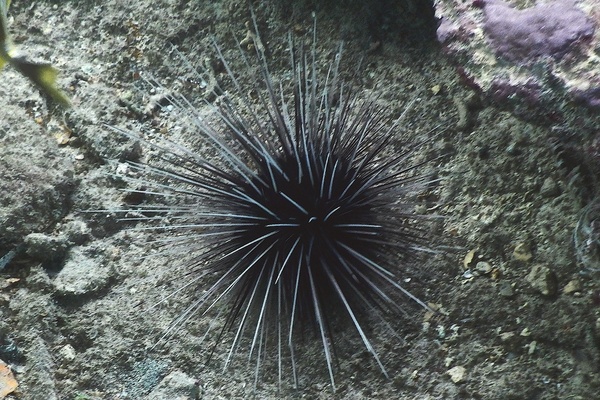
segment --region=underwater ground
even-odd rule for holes
[[[106,128],[112,126],[193,143],[194,139],[166,110],[156,111],[162,96],[141,79],[150,76],[164,86],[194,97],[214,81],[198,82],[172,50],[175,45],[191,64],[213,73],[215,81],[225,72],[210,50],[213,36],[242,83],[250,88],[257,78],[248,73],[237,44],[249,34],[250,11],[245,1],[35,1],[13,1],[9,13],[9,30],[19,50],[37,60],[49,61],[61,71],[58,84],[72,99],[71,111],[53,110],[25,78],[8,66],[0,74],[0,257],[14,250],[16,255],[0,273],[0,360],[10,366],[20,386],[5,399],[67,400],[106,399],[192,399],[293,398],[316,399],[595,399],[600,388],[600,273],[597,269],[598,226],[592,215],[582,219],[582,209],[594,200],[596,190],[581,152],[593,145],[594,132],[581,132],[577,126],[600,126],[598,117],[585,108],[570,107],[569,123],[528,121],[503,105],[482,98],[465,84],[434,38],[414,34],[415,27],[383,16],[403,15],[400,9],[364,15],[365,8],[321,6],[317,13],[317,52],[327,59],[344,40],[343,70],[360,67],[350,82],[398,117],[414,101],[396,138],[399,144],[427,139],[412,157],[416,160],[438,158],[422,168],[441,179],[422,193],[419,211],[444,217],[429,227],[432,246],[441,250],[398,274],[405,287],[438,311],[435,315],[407,302],[407,314],[368,328],[392,378],[386,380],[350,326],[335,327],[339,336],[337,392],[332,394],[319,340],[306,336],[297,391],[286,378],[278,389],[275,370],[269,370],[254,389],[254,368],[241,357],[223,372],[227,346],[218,347],[209,365],[204,364],[212,348],[209,340],[199,343],[213,316],[196,317],[162,347],[151,348],[190,298],[178,295],[152,307],[186,282],[185,271],[165,257],[155,256],[149,232],[127,230],[132,224],[119,221],[117,214],[84,212],[135,204],[136,199],[123,192],[124,183],[112,175],[118,166],[107,161],[149,156],[133,142]],[[309,6],[289,6],[283,1],[253,2],[261,36],[269,55],[271,74],[283,77],[288,68],[287,33],[310,40],[313,22]],[[578,259],[573,236],[577,224],[586,248]]]

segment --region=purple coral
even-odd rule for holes
[[[486,0],[483,4],[485,15],[485,29],[493,47],[499,56],[511,61],[527,62],[537,58],[547,56],[559,59],[563,57],[577,44],[592,37],[595,29],[594,24],[583,11],[576,7],[574,0],[558,0],[551,3],[537,5],[528,9],[520,10],[514,8],[502,0]]]

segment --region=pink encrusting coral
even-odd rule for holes
[[[574,117],[575,108],[581,106],[590,109],[600,109],[600,0],[438,0],[436,4],[436,17],[440,19],[437,35],[443,50],[455,64],[461,77],[484,98],[500,106],[505,107],[530,120],[545,123],[556,123]]]
[[[576,49],[578,45],[592,38],[595,27],[593,21],[580,9],[576,6],[574,0],[557,0],[550,3],[536,5],[533,7],[521,10],[514,8],[502,0],[486,0],[482,3],[485,15],[484,27],[493,48],[499,56],[512,61],[526,62],[541,57],[547,56],[557,59],[564,57],[567,53]]]

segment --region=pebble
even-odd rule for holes
[[[470,268],[470,264],[473,262],[477,250],[476,249],[472,249],[466,254],[463,260],[463,266],[465,270],[469,269]]]
[[[513,287],[507,282],[503,282],[505,283],[502,283],[499,291],[499,295],[506,298],[510,298],[514,296],[515,293]]]
[[[549,177],[544,180],[544,181],[540,190],[540,194],[542,197],[549,198],[555,197],[559,195],[560,193],[560,189],[556,182],[551,178]]]
[[[527,276],[527,280],[532,287],[543,295],[548,296],[552,296],[556,294],[558,289],[558,285],[556,276],[554,272],[548,267],[541,264],[537,264],[532,267],[530,272]]]
[[[200,392],[197,380],[180,371],[173,371],[161,381],[158,385],[147,397],[148,400],[161,400],[165,399],[182,400],[190,400],[199,398]]]
[[[475,267],[476,271],[477,271],[482,274],[488,274],[492,271],[492,267],[489,262],[481,261],[477,263]]]
[[[68,245],[66,237],[60,236],[52,236],[41,233],[31,233],[24,238],[27,254],[37,260],[44,261],[53,261],[58,260],[64,257]]]
[[[577,279],[573,279],[566,284],[562,290],[563,294],[570,294],[574,293],[579,292],[582,290],[582,286],[581,282]]]
[[[447,371],[447,373],[452,381],[452,382],[456,384],[464,382],[466,379],[466,368],[462,366],[455,366]]]
[[[520,261],[527,262],[531,260],[533,256],[529,245],[525,243],[520,243],[515,246],[515,248],[513,252],[513,258],[518,261]]]
[[[76,356],[76,352],[72,345],[68,344],[59,349],[58,353],[63,360],[68,361],[72,361],[74,360]]]

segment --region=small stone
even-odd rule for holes
[[[560,189],[556,182],[551,178],[549,177],[544,180],[544,181],[540,190],[540,195],[543,197],[550,198],[558,196],[560,193]]]
[[[532,267],[530,272],[527,277],[527,280],[533,288],[542,294],[546,296],[552,296],[556,294],[558,289],[558,285],[556,276],[554,272],[548,267],[544,265],[538,264]]]
[[[418,370],[414,370],[411,374],[411,379],[413,380],[417,380],[419,377],[419,372]]]
[[[445,327],[441,325],[438,325],[436,328],[437,333],[438,337],[438,338],[443,339],[447,336],[446,335]]]
[[[180,400],[191,400],[199,398],[200,392],[197,380],[180,371],[174,371],[164,378],[151,393],[147,397],[148,400],[161,400],[165,399]]]
[[[60,236],[52,236],[41,233],[31,233],[25,237],[24,241],[26,246],[26,250],[27,254],[39,261],[54,261],[59,260],[64,257],[68,245],[66,237]]]
[[[74,348],[69,344],[66,345],[59,349],[58,353],[62,359],[66,361],[70,361],[74,360],[76,356],[76,352]]]
[[[513,332],[502,332],[504,333],[500,333],[500,339],[504,342],[510,341],[511,340],[515,337],[515,333]]]
[[[510,298],[514,296],[514,290],[512,286],[508,283],[506,282],[502,284],[499,291],[499,295],[506,298]]]
[[[88,245],[86,246],[80,246],[70,249],[65,258],[62,269],[56,275],[52,281],[57,294],[64,296],[80,296],[93,293],[97,293],[108,287],[111,277],[111,270],[110,264],[101,263],[101,254],[106,254],[101,245]]]
[[[472,249],[466,254],[463,260],[463,266],[465,270],[470,268],[470,264],[472,263],[476,253],[477,249]]]
[[[562,290],[563,294],[569,294],[577,292],[579,292],[582,290],[582,286],[581,282],[577,279],[572,279],[574,280],[569,281]]]
[[[513,257],[515,260],[520,261],[527,262],[531,260],[533,256],[529,245],[525,243],[520,243],[518,244],[517,244],[513,252]]]
[[[489,262],[481,261],[477,263],[475,267],[476,271],[477,271],[482,274],[488,274],[492,271],[492,267]]]
[[[415,206],[414,210],[416,214],[423,215],[427,213],[428,212],[427,207],[427,206],[423,204],[419,204]]]
[[[453,383],[458,384],[464,382],[466,378],[466,368],[462,366],[456,366],[447,371],[447,373],[450,377]]]

